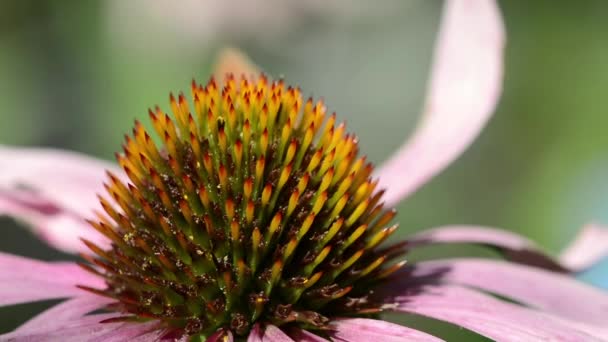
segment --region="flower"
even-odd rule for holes
[[[184,96],[171,99],[174,122],[158,108],[149,113],[165,148],[160,150],[138,122],[122,153],[117,158],[121,168],[65,151],[1,148],[0,212],[23,220],[51,244],[66,251],[79,252],[88,263],[50,263],[0,253],[0,305],[8,305],[46,299],[69,298],[1,337],[5,340],[137,341],[186,339],[229,340],[246,335],[249,341],[332,340],[352,341],[385,340],[439,340],[423,331],[379,320],[377,314],[384,311],[407,312],[449,322],[496,340],[608,340],[605,318],[608,313],[608,294],[573,279],[571,272],[585,269],[608,252],[608,230],[591,224],[557,261],[520,236],[492,228],[468,226],[439,227],[411,236],[406,242],[382,247],[378,244],[395,230],[385,227],[395,215],[389,208],[442,170],[468,146],[489,118],[498,99],[502,67],[503,32],[497,5],[491,1],[449,0],[445,8],[423,120],[412,138],[376,173],[357,156],[357,139],[335,125],[321,102],[302,102],[297,88],[284,88],[283,82],[249,77],[252,66],[243,65],[233,51],[229,69],[246,78],[227,78],[221,89],[213,80],[204,87],[193,83],[194,120]],[[402,260],[404,253],[424,245],[474,242],[494,248],[506,256],[504,261],[470,258],[424,261],[409,265]],[[109,170],[109,183],[103,187],[104,170]],[[93,196],[105,191],[112,200]],[[97,218],[84,223],[94,211]],[[504,301],[487,293],[511,299]]]

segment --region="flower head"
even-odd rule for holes
[[[111,248],[105,249],[88,240],[83,240],[95,256],[86,258],[98,268],[83,266],[106,280],[106,289],[82,288],[116,300],[115,309],[127,315],[112,321],[149,317],[157,319],[169,330],[180,330],[191,336],[208,336],[221,328],[245,336],[256,322],[270,322],[278,326],[287,324],[324,328],[331,316],[368,314],[381,311],[383,303],[371,301],[373,285],[395,272],[403,263],[388,263],[404,252],[402,244],[379,248],[380,244],[395,231],[396,226],[387,227],[396,211],[383,209],[382,194],[371,179],[372,165],[358,155],[357,137],[346,133],[344,124],[336,124],[336,115],[328,115],[323,101],[303,100],[299,89],[285,86],[283,81],[270,81],[262,75],[254,79],[228,77],[221,89],[214,79],[204,86],[192,82],[192,111],[185,96],[170,97],[174,121],[158,107],[149,113],[153,125],[163,143],[158,147],[140,123],[136,123],[132,136],[126,138],[124,153],[116,157],[128,177],[128,183],[111,173],[106,188],[112,200],[100,199],[105,213],[91,225],[111,241]]]
[[[407,312],[449,322],[496,340],[603,340],[607,339],[608,294],[576,281],[569,273],[588,266],[608,252],[607,230],[593,226],[556,261],[525,238],[497,229],[467,226],[450,226],[427,230],[393,246],[380,244],[394,231],[394,211],[386,209],[414,191],[461,153],[481,129],[495,106],[500,88],[503,35],[498,9],[492,1],[447,1],[423,121],[413,137],[377,173],[358,153],[358,140],[328,115],[322,101],[304,100],[299,90],[251,71],[252,65],[239,63],[238,55],[231,54],[234,75],[201,85],[193,82],[189,100],[185,95],[171,96],[171,116],[156,108],[149,113],[160,144],[138,122],[117,157],[119,168],[65,152],[2,149],[0,211],[26,220],[47,240],[65,250],[81,252],[86,263],[48,263],[0,253],[0,306],[51,298],[69,298],[1,338],[10,340],[139,341],[160,340],[229,340],[246,336],[249,341],[334,340],[346,341],[393,340],[437,341],[436,337],[416,329],[381,321],[378,314],[384,311]],[[468,258],[403,263],[406,251],[430,244],[475,243],[489,246],[504,254],[504,261]],[[104,168],[109,170],[104,195],[97,200],[93,194],[100,188]],[[40,172],[54,175],[52,183],[39,176]],[[93,209],[97,218],[83,222]],[[506,302],[487,293],[511,299]]]

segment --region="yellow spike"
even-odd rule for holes
[[[193,217],[192,216],[192,212],[188,204],[185,200],[180,200],[179,204],[180,210],[183,216],[190,225],[194,225]]]
[[[218,142],[220,149],[221,152],[225,154],[226,153],[227,143],[227,139],[225,131],[224,126],[220,126],[218,130]]]
[[[173,205],[169,197],[166,192],[161,189],[157,189],[157,193],[163,204],[166,208],[173,208]]]
[[[348,238],[344,241],[342,245],[340,245],[340,250],[342,251],[349,247],[350,245],[360,238],[367,229],[368,226],[365,224],[356,228],[352,233],[348,235]]]
[[[192,91],[194,92],[193,96],[194,108],[195,113],[199,119],[199,121],[202,117],[203,112],[202,109],[202,104],[200,98],[201,94],[199,94],[196,90]]]
[[[312,156],[306,171],[309,173],[310,173],[316,169],[316,168],[319,164],[322,158],[323,154],[323,150],[322,149],[318,149]]]
[[[343,139],[342,137],[347,126],[343,123],[341,123],[335,130],[330,143],[328,147],[328,149],[332,149],[336,147],[339,141]]]
[[[252,202],[251,200],[247,202],[246,212],[245,213],[246,219],[248,224],[251,224],[254,214],[255,206],[254,202]]]
[[[225,203],[225,208],[228,219],[230,222],[233,218],[235,213],[235,205],[233,200],[231,199],[227,199]]]
[[[313,121],[314,117],[313,108],[313,101],[312,97],[309,97],[305,103],[302,116],[302,120],[300,124],[300,128],[308,127]]]
[[[268,131],[267,129],[268,127],[268,108],[266,104],[264,104],[260,113],[259,120],[259,129],[263,128],[267,135]]]
[[[241,141],[239,140],[238,139],[235,143],[234,148],[234,160],[236,167],[240,169],[241,168],[241,164],[243,152],[243,145]]]
[[[403,260],[393,265],[386,269],[381,271],[377,276],[376,279],[382,279],[387,277],[403,267],[407,262],[408,261]]]
[[[323,191],[318,197],[313,206],[312,211],[315,215],[317,215],[323,207],[324,204],[327,199],[328,195],[326,191]]]
[[[355,174],[359,173],[359,172],[366,161],[366,157],[362,157],[358,159],[357,160],[351,167],[350,170],[351,174]]]
[[[169,133],[170,132],[165,131],[164,133],[163,140],[168,151],[170,156],[177,156],[177,149],[175,143],[176,140],[172,138],[171,137]]]
[[[363,250],[359,250],[356,252],[344,262],[343,263],[340,267],[341,270],[343,270],[350,267],[363,255],[365,251]]]
[[[334,176],[334,170],[332,166],[323,177],[320,185],[318,191],[320,192],[324,191],[328,189]]]
[[[280,260],[276,260],[273,265],[271,271],[271,282],[274,286],[279,279],[282,271],[283,266],[283,262]]]
[[[319,141],[321,145],[326,146],[329,142],[331,140],[331,136],[332,136],[335,128],[334,127],[336,119],[336,115],[337,114],[333,113],[332,114],[328,119],[325,124],[323,131],[321,134]],[[318,126],[316,122],[315,121],[315,126]]]
[[[279,180],[277,186],[277,191],[279,191],[285,184],[288,180],[292,170],[292,164],[288,165],[284,168],[283,169],[279,178]]]
[[[170,93],[170,105],[171,109],[173,112],[175,117],[179,119],[182,117],[182,114],[177,102],[173,94],[174,93]]]
[[[374,248],[384,241],[389,236],[397,229],[398,225],[394,225],[390,227],[383,229],[375,234],[367,241],[366,245],[366,249],[370,250]]]
[[[305,288],[309,288],[311,287],[322,277],[323,273],[324,272],[320,271],[308,278],[305,284]]]
[[[307,173],[300,178],[300,179],[297,186],[297,191],[298,189],[299,193],[304,193],[310,179],[310,175]]]
[[[283,253],[283,257],[282,259],[284,262],[290,258],[295,250],[298,244],[298,240],[296,238],[292,238],[287,244]]]
[[[347,157],[347,158],[341,161],[338,165],[336,169],[335,176],[332,182],[332,185],[335,185],[338,181],[342,180],[342,179],[346,172],[348,170],[352,160],[352,157]]]
[[[308,147],[312,141],[314,136],[314,123],[311,123],[309,127],[306,129],[303,141],[302,140],[302,145],[300,148],[304,151],[305,151],[309,148]]]
[[[349,194],[344,194],[338,201],[334,207],[329,217],[331,218],[336,217],[339,215],[345,206],[349,198]],[[351,226],[350,225],[347,220],[347,226]]]
[[[354,175],[350,175],[340,183],[335,193],[333,194],[332,199],[335,198],[337,199],[343,195],[350,187],[354,178]]]
[[[288,147],[283,164],[290,164],[293,159],[296,153],[297,147],[297,142],[295,139],[291,141]]]
[[[353,201],[356,203],[358,203],[364,198],[368,191],[371,185],[369,182],[365,182],[359,186],[356,191],[354,196],[353,197]]]
[[[264,188],[262,193],[261,200],[262,205],[265,206],[268,204],[272,191],[272,186],[271,184],[267,184]]]
[[[290,136],[292,131],[291,125],[291,121],[289,118],[283,127],[281,133],[281,140],[280,145],[282,146],[286,144],[289,139]]]
[[[315,258],[313,262],[313,264],[317,265],[323,261],[329,254],[332,248],[332,246],[327,246],[323,248]]]
[[[341,228],[344,222],[344,218],[339,218],[341,219],[336,220],[328,230],[320,244],[322,246],[324,246],[331,241],[331,240],[338,232]]]
[[[271,235],[274,235],[277,230],[279,229],[281,221],[282,221],[282,216],[283,216],[281,212],[277,212],[274,216],[269,226],[269,231]]]
[[[220,165],[219,168],[218,172],[218,176],[222,189],[222,191],[228,191],[228,176],[226,167],[224,165]]]
[[[383,227],[391,221],[392,221],[396,214],[397,213],[395,209],[392,209],[392,210],[385,212],[372,226],[371,230],[374,231],[378,229]]]
[[[386,261],[386,256],[383,256],[376,259],[376,260],[363,269],[359,275],[361,277],[363,277],[367,275],[381,265]]]
[[[238,241],[240,236],[240,226],[238,222],[236,221],[232,221],[230,225],[231,229],[231,235],[232,241]]]
[[[252,197],[251,196],[253,189],[253,181],[251,178],[247,178],[243,183],[243,195],[245,200],[247,200]]]
[[[347,220],[346,222],[347,226],[350,226],[354,224],[356,220],[358,220],[365,211],[367,208],[369,204],[369,199],[365,199],[367,200],[362,201],[351,214]]]
[[[178,141],[178,138],[175,126],[174,126],[173,122],[170,117],[166,114],[164,114],[162,118],[163,119],[164,119],[163,125],[164,127],[164,131],[168,133],[172,141]]]
[[[251,130],[251,126],[249,120],[246,119],[243,125],[242,134],[243,139],[243,143],[246,149],[248,148],[250,144]]]
[[[169,224],[169,219],[165,217],[161,217],[159,221],[158,221],[160,224],[162,229],[166,236],[172,236],[173,234],[171,230],[171,228]]]
[[[177,177],[181,177],[182,175],[182,168],[179,164],[178,162],[173,155],[169,155],[168,158],[168,162],[170,167],[173,171],[173,172]]]
[[[205,209],[209,210],[211,209],[211,205],[209,195],[204,185],[201,185],[199,188],[198,195],[199,193],[199,198],[203,204],[205,208]]]
[[[291,195],[289,199],[287,210],[287,216],[290,216],[293,212],[297,206],[300,194],[299,190],[297,189],[295,189]]]
[[[265,159],[262,155],[256,162],[255,176],[255,180],[256,184],[263,178],[264,169],[265,165]]]
[[[203,157],[203,165],[205,169],[208,174],[213,174],[213,169],[212,158],[208,151]]]
[[[309,230],[313,223],[315,218],[315,214],[309,214],[304,221],[301,226],[297,234],[298,241],[299,239],[300,241]]]
[[[266,152],[268,146],[269,134],[267,128],[264,128],[264,131],[263,131],[261,136],[260,139],[261,155],[264,156]]]
[[[256,227],[253,229],[252,236],[252,246],[256,247],[260,246],[261,242],[261,238],[262,238],[260,230]]]
[[[326,172],[332,166],[335,159],[336,150],[332,149],[330,153],[326,155],[322,162],[318,172],[320,174],[322,174]]]

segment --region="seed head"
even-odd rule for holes
[[[374,285],[404,264],[389,262],[403,253],[403,245],[379,248],[380,244],[395,231],[396,226],[386,227],[396,212],[383,209],[382,194],[370,177],[374,167],[358,154],[358,138],[346,132],[344,124],[336,125],[336,114],[327,115],[323,101],[303,100],[299,89],[285,86],[283,81],[270,82],[263,74],[256,80],[228,76],[221,90],[214,79],[204,86],[192,82],[192,98],[170,96],[171,117],[157,107],[148,113],[161,144],[157,144],[140,123],[136,122],[131,136],[127,136],[121,153],[116,158],[130,180],[124,183],[111,173],[106,187],[109,198],[99,197],[104,210],[91,225],[113,242],[107,251],[86,240],[95,257],[85,257],[93,266],[82,266],[106,279],[107,289],[86,289],[117,300],[111,309],[125,313],[124,320],[156,319],[170,333],[184,333],[193,337],[205,337],[220,329],[230,330],[237,335],[246,335],[255,322],[271,322],[277,325],[296,324],[310,328],[323,328],[333,315],[365,315],[381,309],[368,299]]]

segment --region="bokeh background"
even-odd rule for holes
[[[168,92],[187,91],[192,77],[203,82],[208,76],[216,54],[223,46],[238,46],[270,74],[300,85],[306,94],[324,97],[330,109],[337,112],[359,136],[364,153],[379,164],[410,134],[421,107],[442,1],[386,0],[377,3],[363,0],[224,1],[218,0],[151,1],[9,0],[0,2],[0,144],[59,147],[111,159],[136,117],[146,120],[146,108],[158,104],[167,109]],[[418,230],[444,224],[470,223],[507,228],[529,236],[550,251],[557,253],[582,225],[593,220],[608,223],[608,104],[608,20],[608,3],[602,0],[573,2],[537,1],[501,1],[508,35],[504,94],[495,116],[475,144],[451,167],[398,207],[401,237]],[[71,258],[44,246],[9,218],[0,218],[0,250],[45,259]],[[0,332],[10,330],[52,302],[0,308]],[[425,327],[451,340],[470,340],[473,336],[444,324],[424,323]],[[582,276],[585,280],[608,288],[608,260]]]

